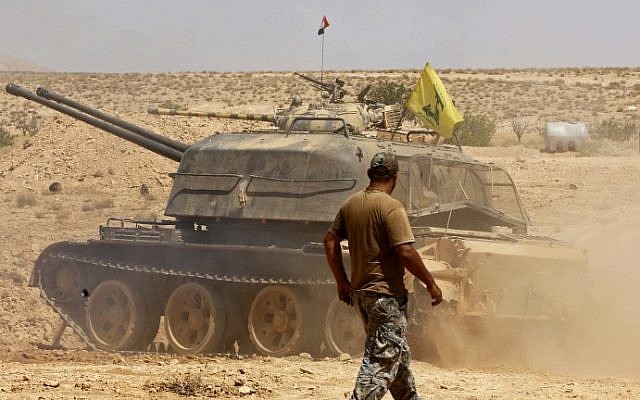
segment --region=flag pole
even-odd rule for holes
[[[321,57],[321,74],[320,79],[321,85],[323,82],[323,75],[324,57],[324,49],[325,35],[323,31],[322,38]]]

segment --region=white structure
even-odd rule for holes
[[[549,152],[580,151],[588,138],[587,126],[581,122],[577,123],[559,122],[547,122],[544,135],[545,143],[545,151]]]

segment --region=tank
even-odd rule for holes
[[[413,295],[409,333],[413,346],[429,360],[447,359],[453,335],[442,327],[496,338],[498,328],[507,325],[525,326],[561,322],[570,315],[572,305],[562,300],[566,282],[575,282],[586,266],[585,253],[553,239],[527,235],[529,219],[509,173],[494,165],[476,161],[455,147],[427,145],[350,134],[349,129],[334,129],[333,124],[347,126],[340,117],[313,117],[308,121],[331,129],[294,129],[217,133],[191,144],[183,144],[80,104],[44,88],[35,93],[10,83],[6,90],[102,129],[178,163],[162,221],[139,221],[113,217],[100,227],[98,240],[54,242],[37,257],[29,285],[39,287],[43,298],[91,348],[112,351],[144,351],[164,337],[162,348],[184,354],[211,353],[233,351],[279,356],[308,352],[312,354],[361,353],[364,332],[355,311],[336,300],[335,282],[325,261],[322,239],[344,199],[366,187],[369,181],[366,173],[371,157],[382,150],[394,151],[400,162],[400,174],[394,194],[406,207],[416,238],[416,247],[444,291],[444,303],[432,310],[427,289],[417,284]],[[345,262],[348,267],[348,251],[344,248]]]
[[[382,130],[395,131],[400,128],[401,110],[400,105],[387,105],[367,100],[366,95],[370,88],[369,84],[358,94],[355,102],[344,102],[344,96],[349,94],[344,88],[344,81],[335,78],[335,83],[324,83],[299,73],[294,74],[311,83],[312,86],[320,90],[323,101],[319,103],[305,103],[300,96],[294,96],[289,107],[285,109],[280,109],[271,114],[259,113],[247,113],[183,110],[164,108],[151,108],[147,111],[151,114],[214,118],[222,118],[270,122],[280,130],[294,129],[292,130],[326,131],[330,128],[320,124],[318,120],[329,118],[333,119],[338,118],[345,122],[349,134],[370,136],[375,134],[374,130]],[[309,125],[309,120],[316,120],[314,124]],[[295,122],[295,126],[291,126]]]
[[[265,113],[247,113],[183,110],[163,108],[149,108],[147,113],[155,115],[214,118],[220,118],[244,120],[269,122],[273,124],[274,128],[283,131],[292,130],[296,131],[304,130],[325,132],[331,130],[337,130],[344,129],[353,132],[352,127],[343,123],[343,119],[335,112],[326,108],[322,108],[315,105],[303,104],[302,99],[298,96],[294,96],[289,107],[285,109],[281,109],[271,114]]]

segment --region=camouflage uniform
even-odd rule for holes
[[[354,291],[354,304],[358,307],[364,323],[367,335],[363,359],[351,399],[356,400],[366,399],[371,400],[381,399],[389,389],[394,399],[399,400],[419,399],[417,393],[413,376],[409,368],[410,358],[410,351],[405,334],[407,326],[407,295],[393,296],[364,291]]]

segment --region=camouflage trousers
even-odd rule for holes
[[[414,378],[409,368],[410,360],[410,351],[406,337],[407,321],[407,296],[392,297],[364,291],[356,291],[353,295],[354,304],[357,306],[364,323],[366,332],[366,340],[362,364],[360,368],[351,400],[376,400],[381,399],[389,390],[395,400],[410,400],[419,399],[416,390]]]

